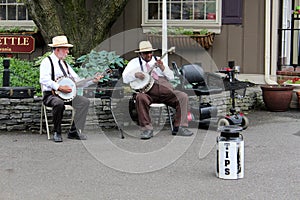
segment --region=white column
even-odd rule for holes
[[[167,51],[168,47],[167,40],[167,4],[166,0],[163,0],[162,18],[162,54],[163,54]],[[168,55],[167,55],[163,58],[163,62],[167,65],[168,65]]]

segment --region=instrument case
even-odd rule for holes
[[[35,93],[35,91],[34,87],[0,87],[0,98],[7,98],[18,99],[29,98],[33,98]]]

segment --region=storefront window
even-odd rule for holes
[[[215,29],[211,31],[220,32],[221,22],[221,0],[168,0],[166,1],[168,25],[171,26],[176,26],[191,27],[197,29],[207,28],[208,29]],[[143,22],[142,26],[147,29],[147,27],[154,26],[160,26],[162,18],[162,6],[163,0],[143,0],[143,10],[144,8]]]
[[[24,3],[20,3],[20,1],[16,0],[0,0],[0,29],[3,31],[7,30],[16,29],[28,31],[33,31],[36,27],[34,23],[28,13],[28,11],[25,6]]]
[[[31,20],[31,19],[28,14],[28,12],[24,4],[25,3],[19,3],[19,1],[15,0],[0,0],[0,20]]]

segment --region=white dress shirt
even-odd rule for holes
[[[56,90],[59,88],[59,84],[56,82],[52,80],[52,72],[51,65],[50,61],[48,57],[44,58],[46,59],[43,59],[40,65],[40,85],[41,83],[43,87],[43,91],[47,91]],[[64,76],[63,72],[62,72],[58,63],[59,59],[57,57],[53,52],[50,56],[50,57],[52,60],[54,68],[54,79],[56,80],[61,77]],[[68,77],[72,78],[76,81],[77,81],[81,80],[75,71],[67,64],[68,65],[68,69],[67,67],[63,61],[62,60],[60,61]]]
[[[141,69],[139,58],[139,57],[130,60],[123,72],[122,76],[123,78],[123,82],[127,84],[135,80],[136,79],[135,74],[137,72],[142,72],[140,71],[147,72],[146,62],[141,58],[142,64],[142,68],[144,69]],[[168,80],[172,80],[174,79],[174,75],[173,71],[167,66],[165,65],[164,64],[165,68],[163,72],[159,67],[155,67],[153,71],[160,77],[164,77],[168,79]],[[148,62],[151,68],[156,62],[156,61],[154,57],[153,55],[151,61]],[[158,56],[157,59],[159,59]]]

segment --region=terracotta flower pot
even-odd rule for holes
[[[300,109],[300,91],[298,91],[296,92],[298,99],[298,106]]]
[[[288,85],[263,85],[261,86],[262,92],[263,100],[268,110],[276,112],[280,112],[287,111],[289,107],[292,97],[294,86]]]

